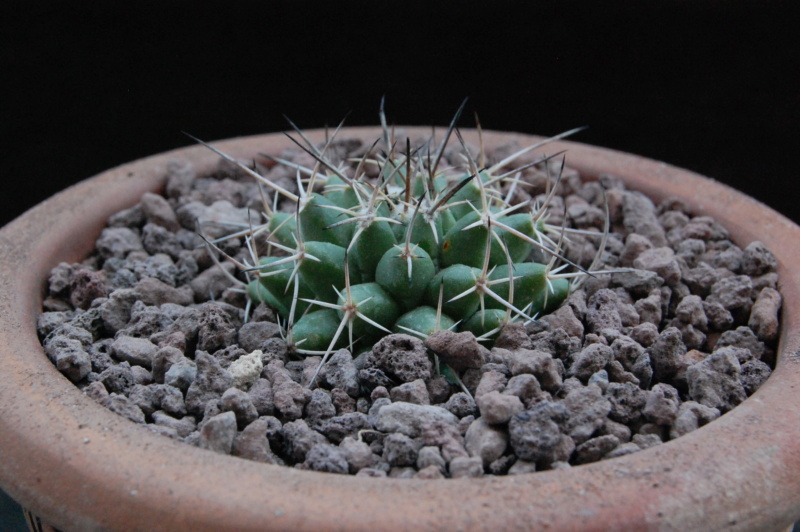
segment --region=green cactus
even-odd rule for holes
[[[522,169],[504,171],[517,157],[535,148],[578,131],[573,130],[528,147],[487,169],[481,152],[476,162],[455,128],[463,103],[436,149],[432,139],[426,146],[413,148],[407,140],[404,153],[399,153],[381,107],[385,154],[369,150],[353,172],[336,165],[325,155],[331,141],[318,148],[293,125],[303,141],[291,139],[316,160],[315,168],[306,168],[278,158],[273,159],[296,170],[299,196],[271,182],[253,170],[239,165],[270,191],[298,204],[296,212],[290,214],[267,208],[266,223],[251,231],[268,233],[272,256],[253,256],[253,266],[242,267],[250,279],[246,292],[251,303],[265,302],[277,312],[292,348],[299,354],[323,354],[323,362],[338,347],[349,346],[351,350],[368,347],[382,335],[397,331],[424,337],[440,329],[471,331],[482,340],[490,341],[506,323],[518,320],[527,322],[563,303],[576,279],[601,272],[576,271],[562,274],[563,266],[576,266],[560,255],[560,242],[567,230],[545,224],[545,205],[509,204]],[[465,168],[440,168],[444,150],[454,130],[462,144]],[[533,249],[550,258],[546,265],[530,261]],[[366,178],[366,165],[378,165],[378,179]],[[237,162],[213,147],[205,145],[233,163]],[[552,155],[530,164],[546,163]],[[568,263],[556,269],[556,260]]]

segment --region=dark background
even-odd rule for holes
[[[800,11],[792,1],[528,2],[345,1],[311,2],[194,1],[72,2],[4,0],[0,5],[0,226],[64,187],[118,164],[192,143],[181,130],[208,140],[286,129],[283,113],[305,128],[334,125],[349,111],[349,125],[376,124],[380,97],[386,95],[389,120],[399,124],[446,124],[464,96],[471,98],[463,125],[470,126],[472,111],[478,111],[484,128],[552,135],[577,126],[591,127],[573,139],[640,154],[701,172],[749,193],[799,222],[800,211],[795,204],[798,170],[793,161],[800,137]]]
[[[67,185],[113,166],[190,143],[181,130],[208,140],[286,129],[283,113],[305,128],[336,124],[350,111],[349,125],[376,124],[380,97],[386,94],[389,119],[399,124],[446,124],[463,97],[471,97],[463,125],[470,126],[472,111],[479,111],[484,127],[550,135],[584,124],[591,128],[574,139],[640,154],[694,170],[734,185],[798,220],[793,193],[797,172],[790,160],[797,150],[800,128],[800,11],[792,1],[531,2],[407,1],[249,2],[39,2],[4,0],[0,6],[2,30],[0,139],[3,223]]]

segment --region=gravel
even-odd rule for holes
[[[725,228],[707,216],[695,216],[670,198],[658,206],[642,194],[626,190],[614,176],[602,176],[610,209],[611,232],[603,259],[608,267],[630,270],[586,279],[559,309],[529,325],[510,324],[491,347],[478,343],[471,333],[439,332],[424,341],[402,333],[386,336],[364,353],[336,350],[310,385],[321,357],[296,358],[286,346],[272,311],[263,305],[245,312],[246,301],[231,279],[240,275],[231,263],[215,264],[201,246],[197,223],[210,238],[222,238],[249,222],[248,210],[261,204],[257,187],[226,161],[211,175],[199,176],[187,163],[177,161],[168,166],[166,196],[146,193],[138,205],[112,216],[96,243],[96,252],[81,263],[57,265],[52,271],[38,329],[45,351],[56,367],[90,398],[134,422],[190,445],[255,461],[331,473],[394,478],[453,478],[519,474],[563,468],[633,453],[675,439],[719,418],[755,392],[774,368],[781,295],[777,289],[776,258],[760,242],[732,243]],[[565,215],[575,227],[598,231],[603,223],[603,204],[598,182],[585,182],[567,168],[550,212],[554,224]],[[574,234],[564,249],[569,260],[587,267],[597,249],[598,238]],[[519,196],[542,199],[546,169],[536,164],[522,172],[535,184]],[[257,169],[283,186],[293,189],[293,172],[279,166]],[[353,157],[364,149],[358,141],[335,141],[330,152]],[[218,245],[231,256],[247,257],[239,238],[222,239]],[[437,358],[456,370],[461,382],[455,385],[437,373]],[[288,149],[281,157],[310,165],[305,154]]]

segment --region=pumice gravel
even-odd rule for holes
[[[723,415],[756,391],[774,368],[781,302],[774,256],[757,240],[739,248],[715,219],[694,215],[677,199],[656,204],[609,174],[587,181],[558,158],[507,144],[484,154],[482,146],[459,145],[439,150],[438,166],[474,175],[470,154],[481,154],[480,166],[506,176],[498,188],[517,214],[533,212],[550,226],[553,247],[528,247],[519,263],[548,265],[548,282],[566,278],[570,285],[556,309],[495,305],[500,326],[492,330],[469,329],[466,317],[445,321],[442,310],[455,303],[453,294],[428,307],[426,319],[437,325],[423,332],[411,326],[377,334],[363,327],[348,339],[345,303],[313,303],[315,295],[267,306],[253,289],[253,249],[270,249],[276,261],[297,251],[276,244],[269,231],[252,231],[263,211],[290,219],[309,179],[307,168],[319,174],[319,187],[342,180],[320,162],[320,154],[344,176],[381,182],[395,146],[407,146],[401,129],[394,142],[388,136],[375,144],[353,138],[334,138],[323,145],[289,148],[265,165],[223,157],[212,175],[198,175],[189,164],[176,160],[168,167],[165,194],[146,193],[136,206],[111,216],[91,256],[78,264],[61,263],[52,270],[38,330],[46,353],[60,371],[94,401],[148,429],[195,446],[256,461],[324,472],[395,478],[449,478],[506,475],[565,468],[632,453],[678,438]],[[311,351],[286,330],[302,316],[301,299],[307,308],[340,306],[332,326],[344,332]],[[473,276],[509,269],[503,262],[487,267],[489,253],[483,251]],[[426,139],[410,139],[420,162],[438,149]],[[392,240],[399,248],[410,243],[401,226]],[[264,187],[256,173],[289,194]],[[493,239],[490,220],[486,250]]]

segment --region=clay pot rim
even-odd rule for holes
[[[788,524],[800,518],[800,409],[784,408],[800,384],[798,309],[800,298],[800,250],[800,228],[775,211],[720,183],[666,164],[606,149],[562,141],[547,146],[549,154],[567,148],[567,164],[592,177],[609,172],[656,200],[681,196],[696,214],[710,214],[726,226],[739,245],[759,239],[777,255],[784,306],[779,358],[774,374],[757,393],[724,417],[682,438],[631,455],[574,468],[513,477],[430,481],[355,478],[258,464],[194,448],[153,433],[115,415],[90,400],[54,369],[37,341],[35,324],[47,274],[59,261],[76,261],[87,255],[107,216],[137,202],[142,193],[160,188],[170,159],[188,159],[201,173],[217,164],[218,157],[201,146],[178,149],[117,167],[70,188],[33,208],[0,231],[0,457],[0,483],[14,498],[57,527],[67,530],[163,530],[174,528],[197,530],[329,529],[368,530],[395,528],[409,529],[614,528],[712,529],[727,526],[764,529]],[[212,143],[233,156],[251,158],[261,151],[275,153],[292,143],[280,133]],[[487,146],[514,140],[525,146],[539,138],[515,133],[483,132]],[[377,138],[379,128],[348,128],[339,135]],[[403,128],[412,138],[428,136],[431,128]],[[477,142],[474,130],[462,132],[468,141]],[[323,130],[307,132],[312,139],[323,139]]]

